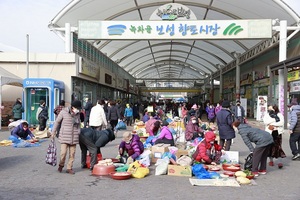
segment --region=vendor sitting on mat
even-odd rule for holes
[[[155,135],[156,136],[152,141],[152,143],[157,144],[162,143],[166,144],[170,144],[171,146],[175,146],[173,137],[172,133],[169,129],[168,127],[169,123],[165,120],[164,120],[161,125],[160,121],[155,122],[154,125],[156,127],[158,127],[158,129]]]
[[[216,137],[214,133],[215,132],[209,131],[205,133],[204,138],[199,144],[194,154],[193,155],[194,160],[205,164],[210,164],[215,165],[220,163],[220,158],[222,154],[222,147],[216,143],[218,142],[214,140],[216,139]]]
[[[35,140],[35,137],[29,129],[28,127],[28,123],[27,122],[23,122],[17,126],[11,131],[11,135],[17,137],[15,138],[26,140],[31,138],[31,139]],[[27,137],[30,136],[30,138]]]
[[[102,130],[98,130],[90,128],[82,128],[80,132],[79,138],[79,142],[81,150],[81,164],[82,168],[87,168],[86,160],[87,152],[88,151],[89,151],[91,155],[90,170],[93,170],[94,165],[97,164],[97,154],[101,153],[100,148],[105,146],[108,143],[114,140],[115,140],[115,135],[111,129]]]
[[[121,157],[125,156],[127,153],[127,164],[129,164],[136,160],[144,151],[144,147],[142,141],[141,143],[140,138],[139,136],[135,134],[131,134],[131,132],[124,132],[123,137],[123,139],[119,146],[119,153]]]
[[[189,121],[187,125],[186,124],[185,137],[186,141],[191,141],[199,137],[203,138],[203,131],[201,127],[199,127],[199,123],[198,125],[197,120],[195,116],[192,116]]]

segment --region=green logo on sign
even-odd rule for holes
[[[237,24],[233,23],[231,24],[224,30],[223,35],[232,35],[232,34],[236,35],[240,32],[243,31],[243,27],[242,29],[240,25],[235,25]]]

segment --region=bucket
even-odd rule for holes
[[[90,165],[91,157],[89,153],[86,158],[86,162],[87,168],[90,168]],[[100,154],[97,154],[97,161],[103,160],[102,159],[102,154],[98,153]]]

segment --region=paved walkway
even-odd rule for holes
[[[108,199],[134,199],[155,200],[159,199],[163,200],[192,199],[253,200],[258,200],[262,199],[271,200],[295,200],[300,199],[299,179],[300,171],[300,161],[291,161],[291,154],[288,143],[288,134],[283,135],[283,148],[287,155],[283,169],[279,169],[276,167],[268,167],[268,174],[257,177],[256,180],[257,186],[225,187],[205,187],[193,186],[189,183],[189,179],[185,177],[177,177],[164,175],[160,176],[155,176],[155,166],[150,166],[150,175],[142,179],[131,179],[123,181],[117,181],[105,176],[98,177],[92,176],[89,170],[84,170],[80,168],[80,149],[78,145],[76,152],[76,159],[74,165],[75,175],[71,175],[64,172],[58,173],[57,168],[45,164],[45,154],[49,143],[49,139],[41,143],[41,147],[25,148],[0,147],[0,199],[5,200],[12,199],[16,200],[21,199],[25,200],[38,199],[47,199],[55,200],[61,199],[76,200],[87,199],[91,200]],[[115,157],[117,153],[117,147],[121,139],[122,131],[118,133],[117,139],[102,149],[103,156],[107,158]],[[243,163],[245,158],[249,151],[243,142],[239,134],[233,142],[232,149],[240,152],[240,162]],[[8,139],[10,132],[3,130],[0,133],[0,140]],[[261,127],[261,123],[251,120],[250,125]]]

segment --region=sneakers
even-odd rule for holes
[[[278,163],[278,167],[280,170],[283,166],[283,164],[282,163]]]
[[[267,173],[266,170],[259,170],[259,172],[258,173],[262,175],[265,175]]]
[[[256,177],[260,176],[259,175],[259,173],[257,172],[252,172],[252,174]]]
[[[269,164],[269,166],[274,166],[274,162],[272,161],[270,161]]]
[[[296,159],[300,158],[300,154],[298,153],[292,157],[292,160],[296,160]]]

